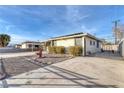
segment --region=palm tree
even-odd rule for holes
[[[9,44],[10,40],[10,36],[6,34],[0,34],[0,46],[3,47],[7,46]]]

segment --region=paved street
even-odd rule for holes
[[[20,49],[9,47],[11,48],[8,47],[4,47],[6,48],[0,48],[0,59],[1,57],[4,58],[14,57],[25,56],[30,56],[36,54],[36,50],[35,52],[30,51],[30,52],[24,49]]]
[[[117,57],[116,60],[111,58],[103,58],[99,57],[95,56],[97,57],[78,57],[70,59],[65,61],[50,65],[44,67],[38,64],[34,61],[27,61],[30,62],[34,62],[34,64],[40,67],[40,68],[30,71],[14,76],[11,77],[7,79],[5,79],[4,84],[5,87],[104,87],[108,88],[117,87],[124,87],[124,60],[120,59],[120,57]],[[25,60],[28,60],[26,57]]]
[[[0,53],[0,59],[1,57],[4,58],[9,58],[14,57],[27,56],[35,55],[37,53],[35,52],[20,52],[18,53]]]

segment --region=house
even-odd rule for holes
[[[122,57],[124,57],[124,37],[119,43],[119,52]]]
[[[79,33],[76,33],[68,35],[56,37],[54,38],[52,38],[42,42],[41,45],[42,43],[43,49],[44,49],[48,51],[48,46],[64,46],[66,50],[67,49],[69,48],[67,47],[74,46],[82,46],[83,50],[83,51],[82,55],[84,56],[90,54],[88,53],[93,53],[100,52],[101,50],[101,40],[92,35],[87,33],[82,33],[83,32]]]
[[[40,42],[30,41],[25,41],[27,42],[22,42],[21,47],[23,49],[30,49],[35,48],[33,49],[38,48],[39,48],[41,44]]]
[[[113,51],[118,52],[118,49],[119,45],[117,44],[102,44],[102,48],[104,51],[108,51],[109,52],[113,50]]]
[[[21,48],[21,44],[15,44],[15,48]]]

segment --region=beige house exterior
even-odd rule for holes
[[[29,41],[25,41],[27,42],[23,42],[21,45],[21,48],[24,49],[30,49],[35,48],[39,48],[41,44],[40,42]]]
[[[15,48],[21,48],[21,44],[17,44],[16,43]]]
[[[118,52],[119,51],[118,47],[119,49],[119,45],[115,44],[117,45],[113,44],[103,44],[102,47],[103,50],[106,51],[110,51],[115,50],[113,51]]]
[[[66,50],[67,49],[69,48],[67,47],[74,46],[82,46],[83,50],[82,56],[83,54],[83,56],[88,55],[91,53],[93,53],[100,52],[101,50],[101,41],[97,38],[94,36],[87,33],[84,33],[80,32],[82,33],[77,33],[63,36],[52,38],[46,41],[43,41],[42,44],[43,48],[48,51],[48,46],[64,46]]]

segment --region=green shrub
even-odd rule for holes
[[[75,52],[74,48],[75,50],[74,46],[70,46],[68,49],[68,53],[72,55],[74,55],[74,50]]]
[[[56,49],[56,53],[59,54],[64,54],[65,53],[65,49],[64,46],[57,46]]]
[[[50,46],[48,47],[49,53],[56,54],[64,54],[65,52],[65,48],[62,46]]]
[[[70,52],[68,53],[74,56],[80,56],[82,53],[82,47],[80,46],[71,46],[72,47],[69,47],[68,51]]]
[[[49,53],[53,53],[51,54],[56,53],[56,47],[54,46],[50,46],[48,47]]]
[[[75,52],[76,56],[78,56],[82,55],[82,47],[80,46],[75,46]]]

